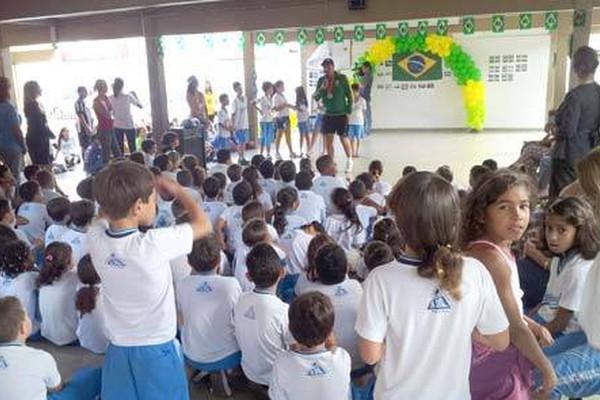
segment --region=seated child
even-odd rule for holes
[[[154,165],[154,159],[157,152],[157,145],[155,141],[151,139],[147,139],[142,142],[141,147],[144,157],[146,167],[150,167]]]
[[[298,193],[296,189],[292,187],[285,187],[278,192],[277,197],[277,201],[274,212],[273,224],[279,236],[279,243],[284,251],[289,254],[292,247],[292,243],[296,230],[302,226],[306,225],[308,221],[295,213],[299,205]],[[289,271],[293,273],[299,273],[299,271]]]
[[[310,222],[316,221],[322,224],[325,220],[326,210],[325,202],[323,198],[311,190],[313,186],[313,178],[311,172],[304,170],[302,170],[296,174],[295,181],[295,185],[298,191],[299,205],[296,214],[301,217]]]
[[[15,225],[16,223],[16,217],[11,205],[11,202],[8,200],[0,198],[0,225],[9,228],[16,235],[18,239],[26,243],[29,247],[33,247],[33,244],[29,242],[29,238],[27,236],[22,230],[16,229]]]
[[[46,207],[47,213],[53,222],[47,229],[45,235],[44,243],[46,246],[55,241],[60,241],[64,234],[68,229],[67,225],[70,219],[71,213],[71,203],[66,197],[58,197],[58,198],[51,200]]]
[[[277,193],[280,188],[280,182],[274,179],[275,169],[273,162],[269,158],[260,164],[259,169],[260,175],[263,177],[260,183],[264,192],[271,196],[272,201],[274,201],[276,197]]]
[[[203,181],[202,187],[205,197],[202,206],[205,212],[208,216],[213,226],[216,227],[217,221],[220,216],[227,207],[226,203],[221,200],[221,189],[219,180],[215,177],[209,176]]]
[[[31,333],[31,321],[17,297],[8,297],[0,298],[0,371],[0,398],[7,400],[25,399],[30,400],[48,400],[70,399],[93,400],[100,394],[101,368],[79,370],[70,382],[63,384],[56,362],[50,353],[26,346],[26,341]]]
[[[41,169],[36,176],[36,179],[40,186],[42,191],[42,202],[47,205],[51,200],[56,198],[63,197],[60,193],[56,191],[54,176],[51,172],[45,169]]]
[[[187,194],[191,197],[196,201],[198,205],[202,206],[202,198],[200,192],[196,190],[192,187],[193,183],[193,177],[191,171],[187,170],[179,170],[176,175],[176,181],[183,187]]]
[[[134,152],[129,155],[129,160],[133,162],[135,162],[141,165],[146,165],[146,161],[142,152]]]
[[[368,241],[371,238],[373,226],[379,214],[385,212],[385,207],[381,207],[377,204],[367,197],[366,185],[362,181],[358,179],[350,183],[349,190],[355,202],[355,208],[359,221],[366,231],[366,237]]]
[[[392,186],[387,182],[380,179],[383,174],[383,166],[381,160],[373,160],[369,165],[369,172],[374,180],[373,191],[385,197],[391,192]]]
[[[185,154],[181,159],[180,163],[180,167],[182,170],[193,171],[196,167],[200,167],[200,163],[198,157],[192,154]]]
[[[297,171],[296,166],[294,162],[290,160],[286,160],[281,163],[278,168],[279,175],[281,180],[280,182],[280,189],[287,187],[291,187],[295,188],[295,178]]]
[[[337,311],[329,298],[324,294],[317,292],[309,292],[300,296],[293,301],[289,309],[289,329],[297,343],[296,347],[292,350],[279,354],[274,363],[269,391],[270,399],[351,399],[350,379],[351,361],[347,352],[341,347],[335,347],[334,321],[338,316]]]
[[[238,183],[233,190],[233,195],[234,205],[228,207],[219,217],[216,224],[215,231],[223,248],[232,253],[236,251],[233,245],[233,241],[234,233],[242,227],[242,220],[241,211],[243,207],[251,198],[253,193],[251,185],[247,182],[241,181],[243,182]]]
[[[71,248],[66,243],[54,242],[47,246],[44,256],[44,264],[37,281],[39,288],[39,310],[41,318],[41,335],[57,346],[69,345],[77,340],[76,332],[78,323],[78,317],[75,305],[75,298],[78,282],[77,274],[73,271],[72,256]]]
[[[87,254],[89,253],[89,243],[87,237],[87,232],[95,216],[95,204],[88,200],[79,200],[71,203],[71,209],[70,222],[66,231],[62,235],[59,240],[62,242],[66,243],[72,248],[74,265],[78,265],[79,261]]]
[[[324,226],[325,231],[347,252],[353,249],[357,249],[366,242],[366,231],[358,217],[353,198],[349,191],[343,188],[336,188],[332,193],[333,214],[327,217]]]
[[[266,214],[263,206],[258,200],[252,200],[245,204],[242,209],[242,218],[243,224],[241,228],[235,231],[232,239],[234,248],[239,249],[245,246],[242,236],[243,229],[248,221],[257,218],[266,221]],[[279,239],[278,233],[272,225],[267,223],[267,229],[273,243],[277,243]]]
[[[368,243],[365,248],[363,257],[365,266],[368,272],[372,271],[376,268],[391,262],[395,260],[394,254],[389,246],[384,242],[377,240],[375,240]]]
[[[211,176],[218,172],[226,174],[228,168],[231,163],[231,154],[230,150],[223,149],[218,150],[216,155],[217,163],[209,169],[208,175]]]
[[[40,165],[34,164],[33,164],[25,167],[24,166],[23,172],[24,178],[25,176],[26,181],[36,181],[36,177],[38,173],[39,173],[41,169]]]
[[[234,204],[233,197],[233,190],[238,183],[241,182],[242,176],[242,167],[238,164],[231,164],[227,169],[228,183],[224,195],[224,201],[229,205]]]
[[[404,178],[413,173],[417,172],[417,170],[415,166],[409,165],[407,166],[405,166],[402,171],[402,178]]]
[[[362,287],[358,281],[348,278],[348,262],[344,250],[336,244],[329,244],[320,248],[314,261],[317,281],[310,282],[301,290],[300,294],[312,291],[318,291],[329,297],[332,301],[336,316],[334,330],[338,345],[347,350],[351,357],[353,370],[364,365],[358,351],[358,338],[354,330],[355,325],[362,294]]]
[[[79,164],[81,160],[79,154],[79,150],[76,144],[74,139],[70,136],[70,132],[68,128],[64,127],[60,130],[59,134],[57,146],[58,150],[62,153],[67,168],[73,168],[75,164]]]
[[[235,332],[242,354],[241,366],[244,372],[250,381],[264,387],[270,385],[273,364],[277,356],[288,348],[292,341],[288,328],[288,305],[282,302],[275,294],[278,283],[284,273],[277,253],[270,244],[261,243],[254,246],[247,256],[248,277],[255,285],[255,289],[241,295],[234,309]]]
[[[17,216],[27,221],[27,223],[18,226],[27,236],[31,243],[44,242],[46,226],[52,222],[47,212],[46,207],[42,202],[42,197],[40,185],[35,181],[28,181],[19,186],[19,194],[23,202],[20,206],[17,212]]]
[[[269,221],[273,211],[273,202],[270,195],[265,191],[261,184],[259,170],[252,166],[248,166],[243,170],[242,175],[242,179],[247,182],[252,186],[253,192],[253,198],[261,203],[264,209],[266,217]]]
[[[91,257],[87,254],[77,263],[77,274],[81,285],[76,294],[75,301],[76,310],[78,311],[79,317],[76,333],[80,346],[96,354],[104,354],[108,343],[104,320],[101,285],[101,281],[91,261]]]
[[[84,163],[84,171],[89,175],[94,175],[105,165],[103,156],[102,147],[98,134],[91,137],[91,142],[85,150],[83,155]]]
[[[324,199],[326,206],[327,213],[330,214],[333,212],[333,207],[331,197],[332,192],[337,188],[347,188],[348,185],[344,179],[337,177],[337,165],[333,159],[328,155],[323,155],[317,159],[316,164],[317,169],[320,174],[321,175],[314,179],[313,186],[313,191]]]
[[[306,238],[301,235],[297,235],[297,239],[303,237],[302,241],[303,245],[306,249],[305,254],[305,263],[303,272],[300,275],[295,287],[295,293],[298,294],[305,291],[305,288],[312,282],[318,281],[315,263],[315,260],[319,250],[326,245],[336,243],[330,236],[322,232],[320,232],[313,235],[306,235]],[[308,241],[307,245],[303,244]]]
[[[365,185],[366,193],[366,198],[373,202],[381,215],[387,213],[386,204],[386,197],[374,190],[375,181],[373,176],[369,173],[365,172],[360,174],[356,178],[356,180],[361,181]]]

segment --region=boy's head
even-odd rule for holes
[[[369,173],[365,172],[360,174],[356,177],[356,180],[360,181],[364,184],[367,191],[369,192],[373,190],[373,188],[375,181],[374,176]]]
[[[447,165],[443,165],[436,170],[436,173],[446,180],[450,183],[454,182],[453,181],[453,172],[451,168]]]
[[[95,215],[95,207],[94,203],[88,200],[79,200],[71,203],[71,210],[70,219],[72,224],[76,227],[80,228],[84,228],[90,225]]]
[[[279,93],[283,93],[285,90],[285,86],[283,81],[281,80],[279,80],[275,82],[274,86],[275,90]]]
[[[41,203],[42,201],[41,188],[37,181],[32,180],[24,183],[19,187],[19,195],[24,202],[34,202]]]
[[[383,173],[383,165],[381,161],[379,160],[373,160],[369,165],[369,172],[376,180],[380,178]]]
[[[62,197],[58,197],[49,201],[46,207],[48,214],[53,221],[57,223],[65,223],[68,221],[72,211],[71,202],[66,198]]]
[[[185,154],[181,159],[180,165],[182,169],[190,171],[194,170],[195,168],[200,166],[199,159],[195,155],[191,154]]]
[[[232,191],[232,195],[235,205],[242,206],[246,204],[253,196],[253,189],[249,182],[242,181],[236,185]]]
[[[129,161],[122,161],[105,166],[96,176],[93,187],[93,193],[101,208],[109,220],[119,220],[127,218],[131,218],[137,221],[139,225],[149,225],[153,222],[156,212],[156,196],[154,188],[154,176],[146,167]]]
[[[237,182],[241,181],[243,168],[238,164],[231,164],[227,169],[227,176],[231,182]]]
[[[26,313],[18,298],[11,296],[6,297],[0,298],[0,343],[7,343],[15,341],[25,342],[26,338],[31,334],[31,322]]]
[[[142,141],[141,148],[144,153],[149,154],[151,155],[156,154],[157,149],[157,145],[155,141],[152,139],[144,139],[146,140]]]
[[[308,158],[303,158],[300,160],[299,167],[300,171],[305,170],[311,172],[311,174],[313,173],[312,166],[312,161]]]
[[[203,181],[202,188],[204,193],[208,199],[213,199],[217,198],[221,190],[221,186],[219,180],[213,176],[209,176]]]
[[[263,242],[267,242],[271,239],[269,233],[268,226],[264,218],[254,218],[249,220],[244,224],[242,232],[242,240],[245,245],[249,247],[252,247],[259,243]]]
[[[229,104],[229,98],[227,94],[221,94],[219,97],[219,101],[222,108],[227,107]]]
[[[243,92],[242,86],[241,83],[236,81],[236,82],[233,83],[233,89],[235,93],[239,96],[241,96]]]
[[[229,164],[231,161],[231,154],[230,150],[225,149],[221,149],[219,150],[218,150],[216,155],[217,161],[217,163],[222,164]]]
[[[160,169],[161,173],[163,171],[167,171],[169,168],[170,161],[168,156],[167,155],[163,153],[158,155],[154,158],[153,165],[154,166]]]
[[[274,88],[272,83],[268,81],[264,81],[262,85],[262,89],[265,94],[270,95],[273,93]]]
[[[495,171],[498,169],[498,165],[496,161],[493,159],[487,159],[482,162],[482,165],[488,167],[491,171]]]
[[[41,169],[39,165],[35,164],[34,164],[26,166],[23,170],[23,173],[27,181],[35,180],[37,175]]]
[[[295,181],[295,185],[298,190],[311,190],[313,183],[312,179],[313,179],[312,175],[310,171],[302,170],[296,174]]]
[[[259,171],[261,175],[264,179],[269,179],[273,178],[275,170],[274,163],[270,160],[266,160],[261,163],[259,167]]]
[[[319,292],[314,291],[300,295],[293,301],[288,310],[289,324],[290,331],[296,341],[307,348],[312,348],[324,344],[332,332],[335,320],[335,314],[333,305],[330,299],[325,295]]]
[[[261,154],[255,154],[251,159],[251,166],[252,166],[258,169],[263,161],[265,161],[266,158]]]
[[[323,155],[317,159],[316,163],[316,167],[318,171],[321,175],[325,175],[334,176],[337,174],[337,168],[336,164],[331,156],[327,155]]]
[[[352,182],[351,182],[349,186],[349,190],[355,200],[360,200],[364,198],[367,194],[367,192],[365,184],[361,181],[357,179]]]
[[[176,133],[172,132],[167,132],[163,135],[162,139],[163,151],[166,151],[174,149],[179,146],[179,137]]]
[[[265,219],[265,211],[264,207],[260,201],[254,200],[250,201],[243,206],[241,214],[242,216],[242,221],[246,222],[254,218]]]
[[[175,150],[171,150],[166,153],[167,156],[169,161],[168,168],[171,172],[172,171],[179,167],[180,159],[180,153]]]
[[[316,271],[319,279],[324,285],[332,285],[341,283],[345,280],[348,270],[348,263],[345,251],[338,244],[330,244],[322,247],[317,253],[315,260]]]
[[[417,171],[416,167],[410,165],[405,167],[404,166],[402,173],[402,178],[403,178],[413,173],[417,172]]]
[[[267,289],[277,284],[283,273],[281,262],[277,253],[271,245],[266,243],[259,243],[252,248],[248,254],[246,259],[246,263],[248,271],[248,276],[258,289]]]
[[[85,99],[88,95],[88,91],[86,87],[84,86],[79,86],[77,89],[78,96],[83,99],[84,97]]]
[[[188,262],[194,271],[202,273],[214,270],[220,266],[221,256],[220,245],[216,237],[212,234],[210,235],[194,241],[192,250],[188,255]]]
[[[131,154],[130,153],[129,160],[131,161],[142,165],[146,165],[144,155],[142,152],[135,152]]]
[[[41,169],[38,173],[37,172],[36,179],[42,189],[54,189],[54,178],[53,173],[45,169]]]
[[[94,177],[90,175],[78,183],[76,190],[77,194],[80,198],[89,200],[94,202],[93,189],[93,185]]]
[[[359,89],[360,87],[358,83],[352,83],[351,87],[352,91],[355,95],[359,93]]]
[[[289,183],[294,181],[296,174],[296,167],[293,161],[289,160],[282,162],[278,168],[281,179],[284,183]]]
[[[176,177],[177,181],[181,186],[186,187],[191,187],[193,182],[193,180],[192,173],[188,170],[181,170],[177,172]]]
[[[365,265],[369,271],[371,271],[376,268],[380,266],[394,261],[394,256],[392,251],[390,247],[385,242],[379,241],[370,241],[365,248],[363,257],[364,259]]]
[[[212,176],[218,180],[220,189],[221,191],[225,190],[225,189],[227,185],[227,178],[225,174],[221,172],[216,172],[218,173],[214,173]]]

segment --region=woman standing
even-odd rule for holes
[[[102,148],[103,158],[104,164],[109,162],[111,155],[111,151],[114,157],[120,157],[121,155],[113,129],[112,106],[107,94],[108,88],[106,80],[98,79],[94,85],[94,89],[97,93],[97,97],[93,101],[93,108],[98,121],[97,132]]]
[[[27,153],[24,140],[20,125],[19,117],[16,108],[10,103],[10,93],[11,85],[9,80],[5,77],[0,77],[0,156],[9,167],[13,176],[20,176],[23,154]]]
[[[132,153],[136,151],[136,132],[131,111],[132,104],[139,108],[143,108],[134,90],[127,94],[123,94],[124,82],[122,78],[115,78],[113,85],[113,95],[109,98],[113,109],[114,121],[114,131],[121,154],[125,154],[124,141],[126,136],[129,152]]]
[[[208,119],[213,123],[216,113],[215,100],[215,96],[212,89],[211,82],[207,80],[205,83],[205,89],[204,94],[206,105]]]
[[[26,141],[32,163],[39,165],[51,165],[53,159],[50,148],[50,139],[56,138],[48,127],[46,115],[42,107],[37,100],[42,93],[40,86],[36,81],[27,81],[24,86],[24,110],[27,121],[27,128]]]

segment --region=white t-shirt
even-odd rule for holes
[[[377,343],[385,343],[375,386],[375,399],[437,399],[462,400],[470,398],[469,375],[471,364],[471,336],[475,327],[484,335],[498,334],[508,328],[508,323],[490,275],[481,263],[471,258],[464,258],[461,289],[463,298],[458,301],[439,289],[434,280],[423,278],[418,275],[415,261],[403,259],[401,263],[396,261],[379,267],[370,273],[364,284],[364,293],[357,320],[356,331],[364,339]],[[422,380],[424,376],[436,377],[424,385]]]
[[[310,222],[315,221],[320,223],[324,223],[326,211],[325,201],[321,196],[310,190],[298,190],[299,202],[299,206],[295,213]]]
[[[229,164],[217,163],[216,164],[212,166],[209,170],[208,175],[211,176],[215,174],[216,173],[223,173],[227,178],[227,169],[229,168]]]
[[[375,191],[371,193],[367,196],[367,197],[379,206],[381,207],[385,207],[386,205],[386,198],[381,194]]]
[[[75,307],[75,299],[78,282],[77,274],[73,271],[69,271],[58,280],[49,285],[43,286],[39,289],[39,310],[41,318],[41,333],[43,337],[58,346],[68,345],[77,339],[76,332],[78,324],[78,314]]]
[[[263,96],[258,100],[257,105],[260,111],[260,115],[261,117],[260,122],[273,122],[273,99],[266,96]]]
[[[356,212],[359,219],[368,239],[370,240],[373,226],[377,219],[378,215],[377,209],[373,207],[360,204],[356,205]]]
[[[263,385],[270,385],[273,364],[277,356],[285,350],[293,340],[288,330],[288,306],[273,294],[261,292],[251,291],[241,295],[234,309],[235,332],[242,354],[241,366],[246,376],[253,382]]]
[[[308,223],[308,221],[302,217],[294,213],[291,213],[285,216],[287,223],[284,230],[282,234],[280,234],[278,242],[285,254],[290,254],[292,250],[292,243],[295,235],[298,228]],[[300,271],[290,271],[290,273],[297,273]]]
[[[72,249],[72,256],[75,268],[79,262],[85,255],[89,254],[89,249],[86,232],[74,226],[69,226],[63,233],[59,240],[70,245]]]
[[[243,247],[247,247],[246,246],[243,241],[243,224],[242,227],[234,232],[232,239],[232,244],[233,248],[237,249],[236,251]],[[272,242],[276,244],[279,240],[279,236],[275,228],[271,224],[267,224],[267,229],[269,233]]]
[[[301,104],[302,105],[298,106],[297,113],[297,119],[299,123],[306,122],[309,120],[310,114],[309,110],[307,105]]]
[[[61,141],[60,149],[64,156],[71,155],[76,155],[78,154],[78,150],[75,141],[71,136],[67,139],[63,138]]]
[[[270,196],[272,201],[276,200],[276,196],[281,187],[281,183],[273,178],[269,178],[265,179],[262,179],[260,182],[261,187],[263,188],[263,192],[269,195]]]
[[[388,182],[379,180],[381,181],[374,182],[373,190],[383,196],[388,196],[391,191],[392,187],[391,186]]]
[[[51,200],[62,197],[60,194],[55,191],[51,189],[41,189],[42,193],[43,201],[42,199],[43,204],[47,205]]]
[[[288,254],[289,267],[290,271],[296,271],[301,274],[298,283],[305,274],[308,262],[307,257],[307,253],[309,245],[314,236],[310,235],[303,230],[297,229],[295,235],[292,241],[291,249]],[[297,288],[295,293],[298,293]]]
[[[362,285],[357,281],[353,279],[346,278],[343,282],[335,285],[325,285],[320,282],[312,282],[308,281],[298,294],[305,293],[311,291],[317,291],[322,293],[329,297],[334,307],[335,313],[335,318],[334,331],[338,346],[342,347],[350,354],[352,361],[352,368],[356,369],[364,365],[361,359],[358,349],[358,337],[355,331],[355,327],[360,303],[363,293]]]
[[[342,214],[334,214],[326,218],[324,225],[324,228],[327,234],[331,236],[344,250],[349,251],[353,249],[357,249],[366,242],[366,229],[353,224]]]
[[[273,368],[271,383],[269,387],[269,395],[271,399],[301,400],[314,399],[329,399],[348,400],[352,399],[350,383],[350,357],[343,348],[339,347],[331,351],[326,349],[316,353],[303,353],[288,351],[280,354],[275,361]]]
[[[224,196],[224,200],[228,205],[232,205],[234,204],[233,195],[233,189],[242,181],[241,179],[235,182],[229,182],[226,187],[225,190]]]
[[[573,315],[563,333],[570,333],[582,330],[577,319],[580,312],[583,292],[588,273],[594,260],[585,260],[578,254],[566,261],[564,266],[562,266],[559,273],[559,267],[560,259],[557,257],[552,258],[550,269],[550,277],[542,303],[537,313],[547,322],[552,321],[555,317],[559,307],[572,311]]]
[[[154,228],[161,228],[174,226],[176,222],[172,209],[172,205],[175,200],[168,201],[164,200],[159,196],[157,196],[157,211],[154,224]]]
[[[193,270],[189,264],[187,255],[182,255],[170,261],[171,270],[172,274],[172,278],[176,288],[178,282],[188,277],[192,274]],[[227,258],[224,252],[221,250],[220,264],[219,269],[219,274],[224,275],[229,271],[230,266]]]
[[[54,242],[61,242],[64,240],[61,240],[63,236],[68,229],[67,225],[57,224],[51,224],[47,229],[45,233],[44,244],[46,247],[50,244]]]
[[[235,278],[216,275],[192,275],[178,282],[176,286],[176,296],[178,308],[183,317],[182,336],[182,343],[184,355],[194,361],[204,363],[216,362],[239,351],[239,347],[236,340],[233,316],[233,310],[242,292],[240,287]]]
[[[276,93],[273,98],[273,107],[275,108],[279,107],[288,103],[286,98],[284,94],[282,93]],[[289,117],[290,113],[289,109],[287,106],[285,107],[279,111],[277,111],[277,118],[280,118]]]
[[[51,224],[53,222],[47,213],[46,206],[41,203],[34,203],[30,202],[28,203],[24,203],[19,207],[17,215],[23,218],[27,219],[28,223],[23,225],[19,225],[17,229],[24,231],[31,243],[35,242],[37,240],[43,241],[45,237],[45,232],[46,226]]]
[[[162,344],[174,339],[176,331],[176,310],[170,261],[182,255],[190,254],[194,235],[190,224],[183,224],[168,228],[152,229],[144,233],[134,230],[125,231],[117,233],[109,231],[104,224],[98,223],[88,231],[88,241],[94,244],[90,249],[92,261],[102,281],[105,322],[110,342],[120,346],[142,346]]]
[[[39,332],[40,326],[40,322],[36,316],[37,315],[38,301],[38,290],[36,282],[38,275],[38,271],[27,271],[29,272],[24,272],[13,278],[0,274],[0,298],[10,296],[17,297],[23,306],[32,322],[32,334]]]
[[[112,105],[113,109],[114,124],[114,128],[121,129],[134,129],[135,127],[132,116],[131,109],[131,104],[138,105],[136,106],[141,107],[141,103],[134,96],[130,94],[122,94],[116,97],[113,95],[109,96],[109,99]]]
[[[213,227],[215,227],[217,220],[220,216],[225,210],[228,206],[224,202],[220,201],[205,201],[201,204],[204,211],[208,216],[210,220]]]
[[[257,197],[257,201],[259,201],[262,205],[266,213],[270,211],[274,208],[272,200],[269,194],[265,192],[261,192]]]
[[[243,222],[241,214],[243,206],[234,205],[230,206],[225,210],[223,212],[219,218],[225,221],[225,234],[227,238],[227,245],[230,250],[235,250],[233,246],[233,240],[234,234],[237,230],[241,229]]]
[[[94,309],[91,313],[87,313],[79,316],[79,320],[76,333],[78,339],[81,347],[85,348],[90,351],[97,354],[103,354],[108,344],[107,334],[103,314],[102,288],[99,284],[97,287],[99,291],[96,297],[96,304]],[[81,284],[79,288],[84,287]]]
[[[598,301],[600,297],[600,258],[596,257],[589,271],[586,283],[584,289],[581,301],[579,321],[587,337],[589,344],[597,349],[600,349],[600,313],[598,313]]]
[[[202,207],[202,197],[199,191],[193,188],[189,187],[185,187],[183,188],[185,192],[185,193],[189,195],[195,202],[197,204],[201,207]]]
[[[325,203],[327,212],[329,214],[333,212],[332,204],[331,199],[331,195],[334,189],[339,188],[347,188],[347,184],[345,180],[341,178],[330,176],[326,176],[322,175],[317,177],[313,180],[313,186],[311,190],[322,197]]]
[[[353,125],[364,126],[364,113],[367,108],[367,104],[364,98],[359,96],[357,100],[353,102],[352,111],[349,117],[348,121],[348,125]]]
[[[219,137],[226,138],[230,138],[230,132],[227,128],[231,122],[231,118],[226,108],[221,108],[217,114],[218,125],[217,134]]]
[[[238,281],[243,292],[247,292],[253,290],[255,286],[253,282],[247,277],[248,270],[246,260],[247,256],[251,249],[243,244],[237,248],[234,257],[234,276]],[[281,265],[285,268],[287,264],[286,259],[286,253],[277,246],[273,245],[271,247],[275,250],[279,257]]]
[[[58,387],[61,383],[61,377],[56,362],[51,354],[42,350],[34,349],[18,343],[8,343],[0,346],[0,398],[3,400],[47,400],[47,390]]]
[[[246,97],[244,96],[240,99],[237,95],[232,102],[232,108],[233,124],[234,130],[245,130],[249,129],[248,112],[248,102]]]

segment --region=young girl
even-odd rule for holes
[[[275,129],[275,124],[273,120],[273,86],[271,82],[264,82],[262,85],[262,89],[264,94],[256,103],[256,107],[260,114],[260,129],[261,133],[260,144],[260,154],[264,154],[265,148],[267,152],[267,158],[271,158],[271,146],[274,139]]]
[[[545,219],[545,237],[548,248],[555,255],[550,262],[550,277],[544,298],[534,314],[534,319],[544,325],[555,338],[554,345],[543,350],[548,355],[557,354],[586,343],[586,337],[579,324],[578,317],[580,310],[581,300],[587,276],[596,255],[600,250],[600,233],[590,205],[585,200],[575,197],[566,197],[556,201],[547,208]]]
[[[273,97],[273,109],[277,112],[275,121],[276,127],[276,157],[281,160],[280,147],[281,141],[284,135],[285,136],[289,152],[290,158],[295,158],[298,156],[294,153],[291,138],[290,113],[289,109],[291,106],[284,95],[285,89],[284,81],[278,81],[274,84],[275,94]]]
[[[482,262],[490,273],[493,279],[505,313],[509,321],[512,345],[504,352],[490,352],[489,348],[476,339],[473,343],[473,352],[470,382],[472,399],[496,398],[529,399],[532,384],[531,375],[534,366],[539,369],[543,377],[543,394],[549,392],[557,381],[551,364],[544,355],[540,345],[547,346],[552,345],[552,337],[548,330],[524,315],[521,298],[523,294],[520,288],[516,263],[510,249],[513,242],[520,239],[529,223],[531,202],[535,188],[527,175],[507,170],[500,170],[490,174],[475,187],[468,197],[463,226],[463,245],[468,254]]]
[[[351,85],[353,97],[352,111],[348,120],[348,134],[351,141],[352,157],[359,157],[360,143],[364,136],[364,125],[365,121],[364,114],[366,112],[367,106],[366,100],[359,94],[359,85],[355,83]]]
[[[70,137],[70,133],[68,128],[64,127],[60,130],[58,139],[57,146],[59,150],[62,154],[64,158],[67,168],[72,168],[76,164],[78,164],[82,161],[79,155],[79,150],[76,145],[74,140]]]
[[[376,399],[470,399],[468,376],[470,368],[471,336],[475,334],[497,351],[503,351],[508,345],[508,324],[489,274],[478,261],[461,256],[456,244],[460,222],[459,200],[455,188],[441,177],[429,172],[413,173],[397,185],[390,196],[389,203],[399,228],[407,242],[406,250],[399,261],[378,267],[370,273],[364,284],[364,291],[355,329],[359,336],[359,351],[364,361],[371,365],[379,362],[375,393]],[[434,377],[425,385],[421,384],[423,376]]]
[[[274,226],[280,238],[279,243],[287,255],[290,254],[292,246],[292,241],[294,237],[294,230],[308,223],[304,218],[294,214],[299,205],[298,191],[291,187],[287,187],[280,190],[277,195],[277,201],[274,210],[273,226]]]
[[[92,263],[91,258],[88,254],[79,261],[77,268],[77,274],[80,281],[83,285],[77,292],[75,300],[75,306],[79,314],[79,321],[76,333],[78,339],[81,346],[94,353],[99,354],[104,354],[108,341],[106,336],[102,310],[101,289],[100,285],[101,281]]]
[[[77,338],[76,333],[78,322],[77,311],[75,307],[75,297],[78,280],[77,276],[72,270],[72,252],[69,245],[59,242],[54,242],[47,246],[44,256],[44,264],[37,281],[39,288],[39,309],[42,321],[41,328],[41,335],[59,347],[75,342]]]
[[[252,166],[249,166],[244,169],[242,173],[242,177],[243,181],[248,182],[252,186],[253,192],[253,198],[261,203],[264,208],[265,218],[269,221],[273,212],[273,205],[271,197],[263,188],[260,183],[260,175],[258,169]]]
[[[349,190],[342,188],[335,188],[331,194],[331,198],[334,213],[327,218],[324,224],[325,231],[343,248],[347,251],[357,249],[366,242],[366,231],[363,227],[357,213],[353,198]]]
[[[306,94],[304,87],[300,86],[295,89],[296,97],[295,108],[297,112],[298,125],[298,129],[300,134],[300,150],[301,156],[305,156],[308,157],[309,147],[310,147],[311,139],[310,131],[309,120],[310,115],[308,107],[308,102]],[[302,152],[303,147],[303,143],[306,143],[306,153]]]

